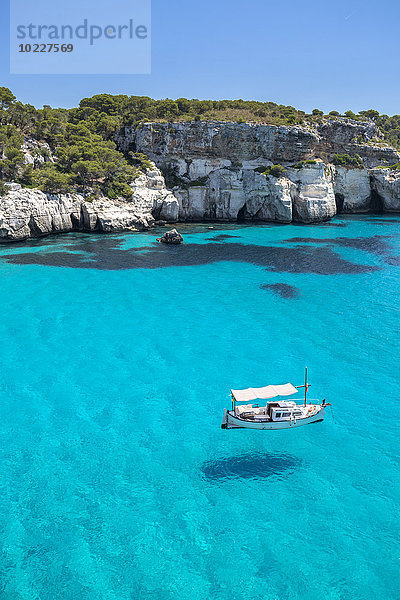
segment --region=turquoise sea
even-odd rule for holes
[[[381,600],[400,599],[400,218],[393,216],[343,217],[321,226],[227,225],[181,226],[186,244],[174,247],[154,243],[157,232],[110,236],[68,235],[0,248],[0,600]],[[270,432],[220,429],[222,411],[229,403],[229,389],[276,383],[302,384],[305,364],[309,368],[310,395],[333,403],[324,422],[293,430]]]

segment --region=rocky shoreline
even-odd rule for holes
[[[8,192],[0,198],[0,242],[20,241],[45,235],[71,231],[108,232],[145,230],[161,221],[168,223],[191,222],[239,222],[316,223],[328,220],[338,214],[382,212],[400,212],[400,154],[382,141],[380,132],[372,122],[355,122],[336,120],[323,122],[317,126],[281,126],[214,122],[146,123],[136,128],[125,127],[115,138],[118,148],[126,153],[131,150],[145,154],[152,160],[154,165],[132,183],[132,196],[130,200],[85,196],[81,194],[47,194],[37,189],[22,188],[20,184],[8,183]],[[337,164],[337,155],[359,156],[359,163],[355,166]],[[32,160],[27,149],[26,161]]]
[[[132,185],[132,198],[129,202],[123,199],[111,200],[105,197],[91,199],[80,194],[49,194],[36,189],[22,188],[22,186],[14,183],[8,184],[9,192],[0,199],[0,242],[21,241],[46,235],[75,231],[98,232],[141,231],[149,228],[159,221],[170,222],[177,220],[178,214],[178,202],[172,193],[166,189],[164,178],[156,167],[137,178]]]

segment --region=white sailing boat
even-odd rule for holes
[[[225,429],[238,428],[245,428],[263,430],[277,430],[300,426],[324,420],[325,407],[331,405],[323,400],[321,404],[320,400],[307,400],[307,393],[310,385],[307,381],[307,366],[305,372],[305,384],[300,386],[294,386],[290,383],[279,385],[269,385],[265,387],[239,390],[231,390],[232,404],[232,410],[225,410],[221,427]],[[304,388],[304,401],[298,405],[295,400],[272,400],[261,406],[259,400],[274,398],[296,394],[300,388]]]

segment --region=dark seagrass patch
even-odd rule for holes
[[[284,298],[294,298],[300,295],[300,290],[295,286],[283,283],[276,283],[274,284],[264,284],[260,286],[261,289],[266,290],[272,290],[276,294]]]
[[[103,237],[85,238],[80,242],[75,241],[71,245],[58,248],[53,251],[47,247],[44,251],[24,252],[8,254],[3,257],[8,262],[21,265],[38,265],[88,269],[111,270],[140,269],[154,269],[185,266],[195,266],[218,263],[223,261],[247,263],[266,268],[269,272],[312,273],[325,275],[366,273],[376,271],[379,267],[351,262],[343,258],[330,247],[303,244],[292,247],[283,245],[277,246],[266,246],[236,243],[221,244],[217,242],[204,244],[188,243],[176,246],[154,243],[150,245],[137,248],[128,248],[122,247],[123,240],[116,238],[107,238]]]

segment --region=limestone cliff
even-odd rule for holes
[[[325,120],[314,126],[285,126],[212,122],[146,123],[136,128],[125,127],[115,139],[119,147],[124,152],[132,150],[141,152],[149,156],[165,174],[167,184],[173,191],[179,202],[179,220],[193,221],[208,220],[241,220],[289,222],[319,222],[330,218],[338,212],[359,213],[377,210],[400,210],[400,197],[393,179],[380,184],[386,169],[374,168],[400,162],[400,156],[397,151],[383,142],[381,134],[373,122],[361,122],[342,119]],[[332,165],[335,154],[359,155],[362,162],[355,168]],[[287,170],[278,178],[268,174],[268,167],[280,163]]]
[[[121,151],[133,150],[142,152],[151,158],[158,166],[173,169],[178,176],[187,175],[194,179],[220,166],[227,166],[240,162],[245,169],[254,165],[275,164],[288,165],[316,157],[330,163],[334,154],[361,154],[365,167],[373,167],[385,163],[392,164],[400,161],[400,156],[395,150],[383,142],[379,129],[371,121],[363,122],[344,120],[323,120],[320,124],[313,126],[284,126],[226,122],[146,123],[136,128],[124,127],[115,138]]]
[[[363,213],[371,211],[375,208],[371,186],[371,177],[367,169],[350,169],[345,167],[335,166],[335,173],[334,186],[337,204],[338,212],[347,213]]]
[[[120,150],[127,153],[131,150],[145,154],[155,163],[132,183],[132,196],[129,200],[100,197],[94,199],[78,194],[47,194],[11,183],[8,192],[0,198],[0,241],[21,240],[51,233],[67,231],[105,231],[139,230],[148,227],[158,220],[170,222],[189,221],[260,221],[313,223],[330,219],[337,213],[362,213],[380,210],[386,212],[400,212],[400,171],[395,167],[400,161],[398,152],[385,143],[373,122],[323,119],[318,125],[286,126],[216,122],[146,123],[136,128],[126,127],[114,138]],[[33,140],[27,140],[22,148],[27,163],[57,160],[44,145]],[[337,165],[337,154],[360,155],[355,164],[349,166]],[[284,169],[272,168],[279,163]]]
[[[373,190],[382,203],[382,210],[389,213],[394,212],[400,212],[400,171],[396,169],[378,169],[378,168],[371,171],[371,184]]]
[[[154,167],[138,178],[132,184],[132,197],[130,201],[121,199],[111,200],[105,197],[96,198],[92,200],[79,194],[48,194],[36,189],[23,188],[18,184],[8,184],[9,192],[0,198],[0,241],[19,241],[48,234],[72,231],[90,231],[107,232],[129,230],[139,230],[150,227],[156,219],[175,221],[178,216],[178,200],[166,189],[164,179],[159,170]]]
[[[293,220],[299,222],[310,223],[328,220],[336,214],[336,205],[334,189],[334,168],[320,161],[316,161],[315,164],[306,165],[300,169],[292,168],[287,170],[287,175],[290,180],[294,181],[296,186],[295,191],[292,196],[293,204]]]

